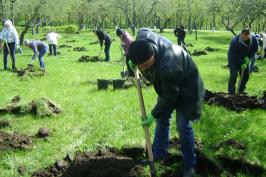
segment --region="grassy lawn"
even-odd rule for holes
[[[62,54],[55,57],[46,55],[45,62],[47,71],[44,77],[37,77],[20,80],[14,73],[0,70],[0,107],[4,106],[14,95],[20,95],[23,102],[27,103],[36,98],[46,97],[59,104],[63,109],[63,113],[49,118],[41,118],[28,115],[18,117],[10,114],[0,116],[0,120],[8,120],[12,123],[10,127],[1,130],[10,133],[15,131],[29,135],[35,135],[40,127],[48,127],[52,132],[48,140],[34,139],[30,150],[20,151],[0,151],[0,177],[18,177],[17,168],[22,165],[26,167],[28,176],[40,168],[53,164],[56,160],[64,158],[67,153],[73,153],[79,150],[94,150],[99,146],[114,146],[119,148],[125,145],[135,146],[140,145],[144,146],[144,134],[140,122],[140,110],[136,88],[124,90],[114,90],[110,88],[106,91],[98,91],[97,86],[86,81],[95,81],[99,78],[111,79],[120,78],[121,64],[113,61],[120,61],[120,41],[112,30],[111,35],[115,40],[111,47],[111,63],[78,63],[77,59],[83,55],[98,55],[100,49],[99,45],[87,45],[97,40],[96,36],[89,32],[82,32],[78,34],[60,34],[59,45],[66,44],[72,47],[59,49]],[[237,157],[243,157],[248,160],[257,163],[266,167],[266,115],[264,110],[249,110],[239,113],[233,112],[221,107],[205,105],[201,120],[193,125],[197,139],[203,143],[203,150],[210,158],[219,153]],[[212,91],[227,91],[227,86],[229,71],[223,67],[227,62],[227,51],[232,34],[228,32],[212,32],[200,31],[196,42],[194,34],[187,35],[186,42],[195,45],[188,50],[203,49],[208,46],[220,49],[205,56],[192,57],[198,66],[206,88]],[[266,74],[266,60],[257,62],[260,72],[252,75],[247,85],[247,92],[251,95],[260,95],[266,88],[265,78]],[[236,140],[248,146],[245,151],[238,151],[231,149],[214,150],[213,146],[231,138]],[[143,90],[147,112],[151,110],[156,101],[156,94],[152,87]],[[17,68],[25,68],[31,59],[32,51],[23,47],[24,53],[17,56]],[[175,42],[176,40],[171,30],[164,32],[163,35]],[[25,38],[36,39],[44,38],[44,34],[34,35],[28,34]],[[73,51],[73,47],[80,47],[85,46],[89,51],[81,52]],[[172,137],[176,135],[175,124],[171,124]],[[3,66],[3,58],[0,62],[1,70]],[[76,42],[65,42],[68,40],[76,40]],[[38,59],[34,64],[38,66]],[[151,132],[155,131],[152,125]],[[11,65],[11,60],[9,60],[9,68]]]

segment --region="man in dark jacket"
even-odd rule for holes
[[[178,45],[185,45],[185,40],[184,42],[186,34],[186,33],[184,29],[184,26],[180,25],[181,26],[177,27],[176,28],[174,31],[175,36],[177,37],[177,41]]]
[[[145,77],[152,83],[157,94],[158,94],[157,103],[143,124],[149,127],[154,119],[156,120],[156,125],[154,141],[152,147],[155,161],[156,160],[164,159],[166,157],[169,145],[169,122],[174,110],[176,110],[176,121],[177,129],[180,135],[181,149],[183,156],[184,167],[183,176],[185,177],[193,176],[195,172],[196,160],[194,145],[194,136],[193,129],[191,125],[191,121],[198,120],[201,114],[201,108],[205,91],[203,84],[196,65],[195,64],[188,53],[179,46],[174,44],[167,39],[147,29],[140,29],[136,38],[136,41],[131,44],[129,50],[129,57],[133,63],[139,68],[144,77]]]
[[[109,34],[103,31],[99,30],[94,30],[93,32],[96,34],[100,42],[101,50],[102,50],[103,45],[103,41],[106,43],[104,43],[105,45],[104,51],[105,53],[105,61],[108,62],[110,61],[110,49],[112,40]]]
[[[242,70],[244,73],[243,72],[242,82],[240,83],[239,94],[243,94],[244,92],[249,78],[250,68],[247,64],[254,62],[255,53],[257,52],[258,48],[258,43],[255,36],[251,36],[250,34],[250,30],[248,29],[243,29],[240,34],[234,37],[231,42],[230,45],[228,53],[228,62],[230,70],[230,76],[228,86],[228,90],[229,94],[235,94],[235,86],[237,78],[238,72],[241,76]]]

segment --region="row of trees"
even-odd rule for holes
[[[173,28],[178,25],[184,25],[189,31],[201,29],[225,29],[230,31],[235,34],[235,30],[245,27],[249,27],[258,32],[266,29],[266,0],[107,0],[21,0],[0,0],[0,19],[8,18],[13,20],[18,25],[25,26],[25,32],[32,25],[59,25],[76,24],[82,29],[85,25],[89,28],[112,28],[115,26],[120,26],[124,28],[131,28],[134,35],[135,28],[144,27],[157,27],[162,33],[165,28]]]

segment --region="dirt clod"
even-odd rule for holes
[[[72,46],[68,45],[67,45],[63,44],[65,45],[60,45],[57,47],[62,48],[72,48]]]
[[[203,50],[205,50],[209,52],[219,51],[219,49],[215,48],[207,47]]]
[[[50,130],[48,128],[44,127],[42,128],[40,128],[37,133],[36,136],[36,137],[40,138],[44,138],[49,136],[50,134]]]
[[[22,175],[24,175],[26,171],[26,167],[24,166],[19,166],[17,170],[18,173]]]
[[[194,52],[190,55],[194,56],[207,55],[208,54],[206,50],[194,50]]]
[[[28,136],[14,132],[13,134],[10,134],[0,131],[0,151],[8,150],[13,149],[25,149],[29,147],[32,143],[32,140]]]

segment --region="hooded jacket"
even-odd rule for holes
[[[155,52],[155,61],[152,67],[142,73],[154,86],[154,88],[158,96],[157,102],[151,113],[155,118],[159,118],[165,110],[174,109],[181,112],[186,115],[191,120],[195,120],[200,118],[201,112],[202,104],[204,97],[205,91],[204,86],[197,68],[190,55],[183,49],[179,46],[174,44],[166,38],[159,35],[147,29],[140,29],[136,38],[136,40],[146,40],[153,45]]]

